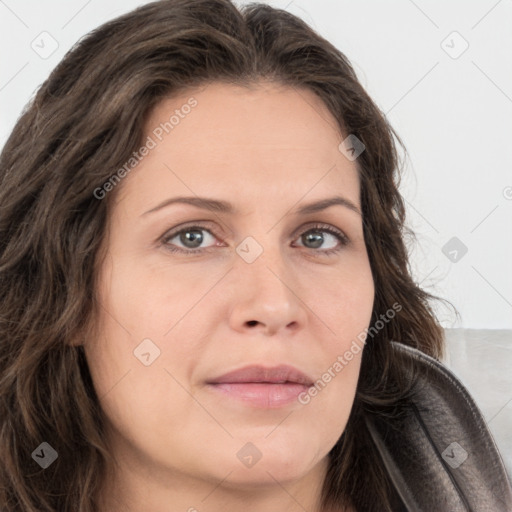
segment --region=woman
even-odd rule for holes
[[[469,396],[436,362],[443,354],[443,332],[427,301],[432,297],[411,280],[404,240],[404,205],[398,191],[398,163],[393,130],[365,92],[345,56],[293,15],[261,4],[238,9],[228,0],[174,0],[150,3],[93,31],[68,53],[41,88],[16,125],[0,159],[1,248],[0,442],[4,463],[0,470],[0,506],[3,511],[196,511],[244,510],[377,511],[415,510],[478,504],[510,504],[510,487],[489,434]],[[471,496],[472,481],[462,478],[452,496],[450,464],[474,469],[475,459],[484,465],[479,493]],[[465,423],[450,422],[448,451],[429,459],[443,420],[464,418],[472,437],[461,436]],[[486,449],[463,462],[463,454],[484,443]],[[427,477],[436,465],[437,487]],[[462,395],[469,405],[454,410]]]

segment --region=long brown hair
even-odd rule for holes
[[[106,223],[115,194],[111,192],[101,201],[93,192],[104,185],[140,146],[145,118],[156,103],[172,94],[216,81],[249,85],[265,80],[313,91],[325,102],[344,135],[353,134],[367,147],[358,158],[365,239],[376,289],[372,325],[395,303],[402,305],[400,311],[366,342],[356,398],[346,430],[329,455],[330,465],[323,491],[324,508],[351,501],[358,510],[392,511],[393,491],[379,457],[372,448],[362,419],[366,409],[386,400],[385,384],[391,379],[400,381],[400,369],[389,340],[401,341],[439,359],[443,352],[443,331],[427,301],[438,298],[422,290],[411,278],[407,252],[404,203],[398,191],[400,166],[396,143],[402,142],[360,84],[347,58],[299,18],[264,4],[252,4],[238,9],[228,0],[165,0],[147,4],[94,30],[71,49],[39,89],[16,124],[0,156],[0,454],[0,509],[5,512],[92,512],[98,510],[97,496],[111,455],[105,445],[102,413],[80,343],[96,315],[95,286],[100,245],[106,233]],[[31,454],[45,441],[59,453],[57,459],[46,469],[39,468]]]

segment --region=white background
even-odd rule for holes
[[[451,301],[461,313],[460,322],[444,307],[436,308],[444,327],[512,329],[512,0],[450,1],[397,0],[393,1],[277,0],[265,2],[299,16],[348,56],[364,86],[401,137],[409,153],[401,188],[406,201],[409,225],[416,233],[418,241],[409,246],[414,277],[427,290]],[[24,106],[66,52],[83,35],[104,22],[147,2],[136,0],[114,0],[30,1],[0,0],[0,147],[5,142]],[[441,250],[452,237],[457,237],[469,250],[464,256],[455,246],[445,248],[453,262]],[[48,32],[59,46],[48,58],[41,58],[31,45],[50,51],[52,40],[41,32]],[[465,43],[470,45],[460,56]]]

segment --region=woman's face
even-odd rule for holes
[[[343,139],[330,112],[312,92],[266,84],[250,89],[217,83],[161,102],[152,112],[146,124],[146,156],[123,178],[109,221],[110,236],[105,239],[107,255],[99,268],[97,296],[99,304],[98,336],[85,342],[85,350],[94,384],[107,420],[113,451],[131,480],[158,482],[185,492],[188,484],[213,489],[223,481],[216,493],[232,490],[261,490],[279,486],[287,488],[325,470],[328,453],[344,431],[353,402],[360,366],[361,350],[340,369],[336,364],[370,322],[374,295],[373,282],[363,235],[362,216],[343,203],[301,212],[302,208],[339,196],[361,209],[357,165],[338,149]],[[270,370],[281,365],[291,366],[314,382],[331,369],[314,397],[301,384],[275,384],[275,380],[297,380],[293,374],[258,371],[218,381],[223,375],[254,365]],[[180,197],[191,198],[191,202],[169,202]],[[340,240],[326,229],[342,233]],[[259,377],[268,383],[253,384]]]

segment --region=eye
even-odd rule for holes
[[[201,225],[190,225],[164,235],[160,242],[171,252],[187,255],[195,255],[210,251],[214,244],[206,247],[200,247],[204,243],[211,242],[215,242],[217,237],[212,231]],[[318,224],[301,231],[299,237],[304,247],[322,255],[330,255],[338,252],[350,242],[344,233],[329,225]],[[330,239],[334,241],[334,247],[331,242],[331,247],[321,250],[317,250]]]
[[[191,225],[183,228],[178,231],[172,232],[164,237],[162,241],[171,252],[182,253],[189,255],[205,252],[205,248],[200,248],[200,245],[206,240],[207,242],[209,237],[215,241],[215,237],[212,232],[212,231],[200,225]],[[178,243],[184,244],[182,248],[176,247],[176,243],[170,243],[176,238]],[[203,233],[208,233],[205,237]]]
[[[348,237],[341,231],[329,225],[318,224],[302,232],[299,238],[300,240],[304,240],[307,244],[311,244],[313,247],[307,246],[305,248],[314,250],[323,244],[326,240],[330,239],[335,241],[333,247],[318,251],[323,255],[331,255],[340,251],[344,246],[348,245],[349,241]],[[327,237],[324,235],[321,233],[327,233]]]

